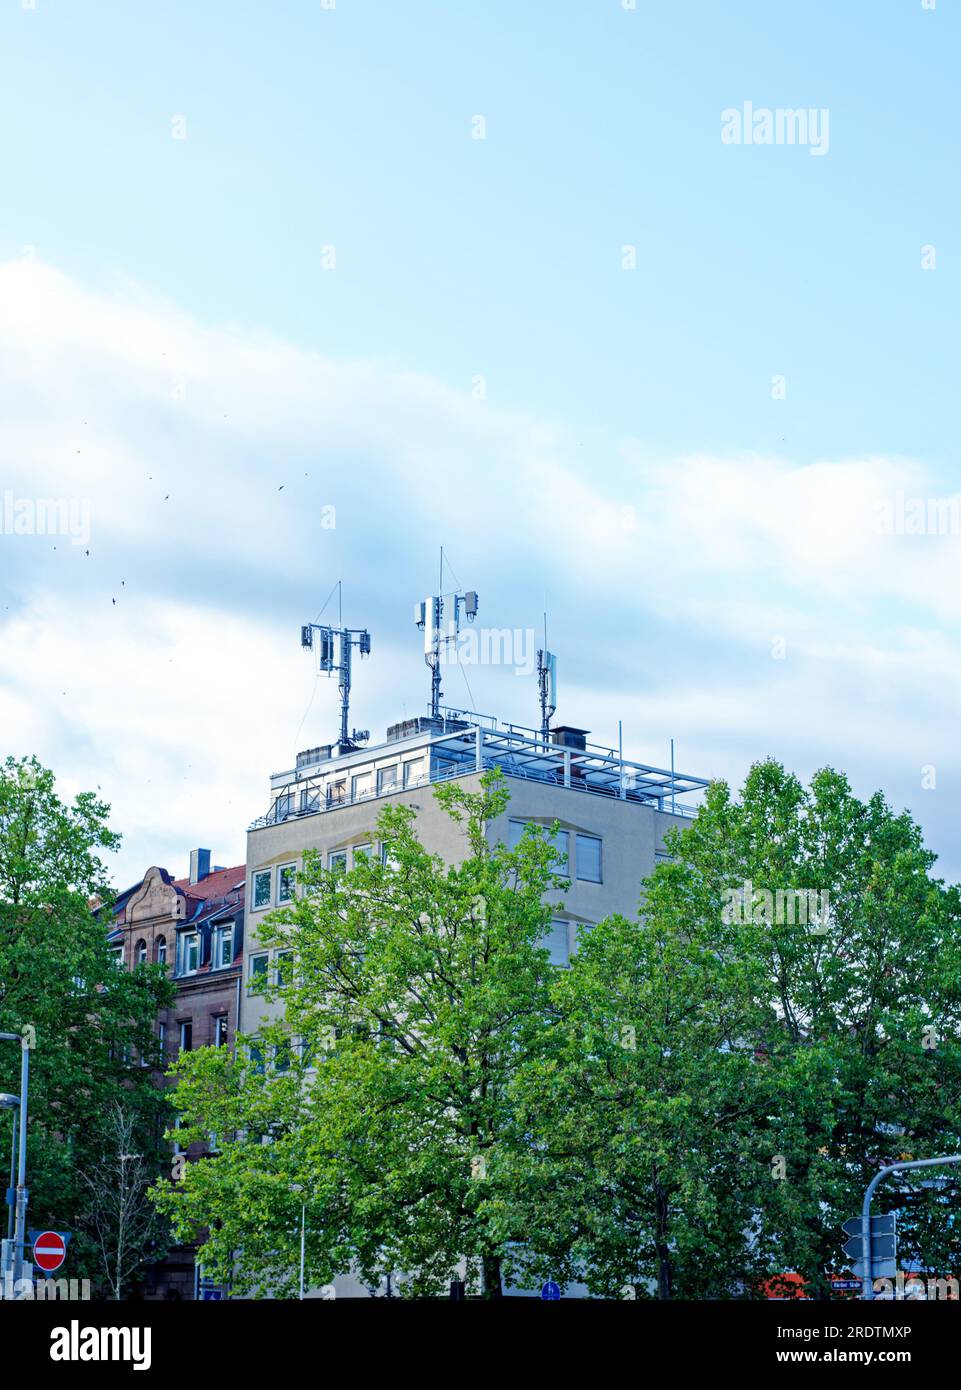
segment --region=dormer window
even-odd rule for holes
[[[178,944],[180,957],[179,962],[178,975],[184,976],[196,973],[200,965],[200,936],[198,932],[185,932],[179,937]]]

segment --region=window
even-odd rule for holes
[[[271,900],[271,877],[273,872],[269,869],[254,872],[253,879],[253,906],[256,911],[270,906]]]
[[[179,1026],[180,1032],[180,1052],[187,1052],[192,1050],[192,1020],[188,1019],[181,1021]]]
[[[214,1017],[214,1027],[213,1031],[214,1045],[218,1047],[226,1046],[228,1042],[228,1016],[225,1014]]]
[[[576,877],[580,880],[600,883],[602,879],[601,868],[601,850],[602,842],[600,838],[582,834],[576,834]]]
[[[398,786],[398,781],[397,777],[398,769],[396,764],[388,767],[379,769],[377,773],[377,791],[379,795],[395,790]]]
[[[269,958],[266,952],[251,956],[249,968],[248,990],[250,994],[262,992],[265,983],[267,978]]]
[[[175,1118],[173,1127],[174,1131],[174,1140],[173,1138],[174,1153],[178,1155],[186,1152],[179,1140],[178,1134],[182,1127],[182,1116],[178,1114]]]
[[[165,966],[167,958],[167,944],[165,936],[160,936],[156,942],[156,962]]]
[[[423,759],[403,763],[403,784],[405,788],[420,784],[423,780]]]
[[[249,1058],[250,1064],[255,1072],[262,1075],[264,1071],[264,1056],[262,1047],[256,1044],[252,1044],[249,1049]]]
[[[275,822],[282,822],[288,818],[293,814],[294,806],[294,794],[287,792],[278,796],[274,804],[273,818]]]
[[[296,863],[279,866],[278,872],[277,903],[286,903],[292,901],[294,894],[294,888],[296,880]]]
[[[147,958],[147,945],[145,940],[141,939],[137,944],[135,950],[135,962],[137,966],[146,964]]]
[[[569,832],[560,828],[553,836],[548,826],[540,826],[553,845],[557,856],[551,867],[553,872],[565,876],[569,876]],[[519,846],[528,822],[518,819],[510,819],[508,825],[508,848],[514,850]]]
[[[372,777],[369,771],[368,772],[357,774],[351,778],[351,794],[352,800],[358,800],[371,795],[372,789]]]
[[[275,977],[277,984],[282,985],[291,983],[293,978],[293,951],[286,950],[277,952],[275,963]]]
[[[347,866],[347,850],[341,850],[339,851],[332,851],[328,856],[328,868],[331,870],[346,870]]]
[[[274,1052],[274,1068],[279,1073],[283,1073],[289,1070],[291,1063],[291,1050],[289,1042],[284,1042],[276,1046]]]
[[[200,936],[198,932],[188,932],[181,935],[178,942],[180,950],[180,968],[177,974],[184,975],[196,974],[200,964]]]
[[[123,956],[123,947],[122,945],[109,948],[109,954],[112,964],[118,968],[123,968],[124,963]]]
[[[214,930],[213,968],[225,968],[232,964],[234,952],[234,926],[232,922],[221,924]]]
[[[158,1026],[158,1046],[161,1062],[164,1062],[166,1057],[166,1023],[161,1021]]]
[[[346,800],[346,779],[339,779],[330,783],[327,788],[327,801],[328,805],[343,804]]]
[[[549,952],[550,964],[558,966],[567,966],[569,962],[569,924],[566,920],[554,919],[548,931],[542,939],[542,944]]]
[[[355,864],[358,859],[371,858],[372,848],[370,843],[355,846],[353,851]]]

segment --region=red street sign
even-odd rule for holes
[[[58,1269],[65,1259],[66,1251],[66,1245],[63,1237],[60,1233],[52,1231],[46,1231],[39,1234],[34,1241],[33,1250],[34,1262],[44,1272],[49,1273]]]

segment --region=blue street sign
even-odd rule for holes
[[[545,1301],[553,1301],[560,1300],[561,1296],[561,1291],[559,1285],[553,1281],[547,1281],[542,1287],[540,1298]]]

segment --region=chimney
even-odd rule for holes
[[[191,885],[198,883],[210,874],[210,850],[199,848],[190,851],[190,864],[189,881]]]
[[[557,725],[551,730],[552,740],[555,745],[580,751],[586,751],[586,734],[591,731],[571,726]]]

